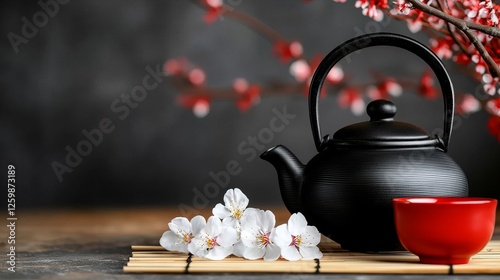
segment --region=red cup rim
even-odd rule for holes
[[[475,204],[473,205],[484,204],[494,203],[497,201],[496,199],[479,197],[404,197],[402,198],[394,198],[393,201],[394,203],[407,204],[425,204],[429,205],[440,204]]]

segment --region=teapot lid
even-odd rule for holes
[[[427,140],[431,140],[430,135],[423,129],[412,124],[404,122],[394,121],[394,117],[396,113],[396,106],[390,101],[381,99],[373,101],[367,105],[367,113],[370,117],[370,121],[361,122],[347,126],[337,131],[333,136],[332,142],[346,144],[359,144],[376,145],[384,143],[384,146],[403,146],[425,145],[432,144]]]

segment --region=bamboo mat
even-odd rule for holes
[[[493,240],[479,253],[471,258],[470,264],[458,265],[432,265],[419,263],[418,257],[408,252],[390,252],[379,254],[372,254],[354,253],[341,249],[338,244],[328,239],[323,239],[319,246],[324,255],[320,260],[303,260],[292,262],[281,259],[271,262],[267,262],[263,260],[248,260],[232,256],[220,261],[214,261],[196,257],[181,253],[167,251],[160,246],[132,246],[132,254],[127,264],[123,269],[125,273],[322,273],[391,274],[500,274],[500,240]]]

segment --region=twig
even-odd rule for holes
[[[172,79],[182,79],[181,83],[173,83],[179,90],[181,95],[188,96],[207,95],[214,99],[221,100],[237,100],[241,95],[232,88],[226,88],[196,87],[184,84],[184,77],[172,77]],[[260,86],[260,91],[259,95],[263,97],[267,96],[286,95],[294,95],[301,96],[305,94],[305,89],[307,88],[307,84],[303,82],[302,83],[296,82],[298,83],[278,83]],[[344,88],[356,88],[361,92],[365,92],[367,88],[373,86],[373,83],[363,83],[346,85],[348,84],[344,83],[329,86],[328,94],[338,93]],[[399,79],[395,79],[406,91],[411,90],[417,92],[421,84],[412,79],[397,78]],[[378,73],[373,76],[379,82],[390,77]]]
[[[219,16],[226,15],[231,18],[242,23],[246,26],[255,29],[257,33],[262,35],[271,41],[281,40],[286,42],[286,40],[277,32],[269,26],[265,24],[256,18],[244,13],[237,11],[233,8],[225,4],[223,4],[220,8]],[[205,10],[207,10],[211,7],[207,5],[198,0],[192,0],[193,3]]]
[[[224,6],[223,5],[221,13],[233,19],[242,23],[247,26],[255,29],[258,33],[262,34],[266,37],[272,41],[281,41],[286,42],[288,41],[284,38],[277,32],[267,25],[255,18],[249,15]]]
[[[457,34],[454,33],[451,28],[452,24],[448,22],[446,22],[446,26],[450,36],[459,47],[463,53],[467,55],[469,58],[473,55],[469,53],[469,52],[465,46],[462,41],[457,38]],[[446,9],[448,9],[447,4],[444,3],[443,0],[438,0],[437,2],[440,9],[444,11]]]
[[[215,99],[220,100],[235,100],[240,98],[240,94],[232,88],[203,88],[192,87],[188,88],[180,88],[181,92],[181,95],[189,96],[190,95],[207,95]],[[260,87],[260,96],[274,96],[282,94],[290,95],[290,93],[295,93],[298,95],[303,93],[303,89],[305,89],[305,83],[283,83],[281,84],[275,84],[263,86]]]
[[[488,26],[471,22],[465,21],[452,16],[446,13],[428,5],[424,3],[419,0],[406,0],[414,6],[424,12],[438,17],[449,22],[458,27],[462,30],[467,29],[472,29],[477,30],[490,35],[494,37],[500,38],[500,29],[492,26]]]
[[[488,67],[490,74],[494,77],[500,77],[500,70],[498,66],[474,33],[470,30],[472,29],[480,31],[490,35],[496,37],[500,38],[500,29],[493,27],[483,25],[465,21],[461,19],[456,18],[446,13],[428,5],[424,3],[419,0],[406,0],[409,2],[415,7],[424,12],[433,15],[442,19],[454,25],[462,31],[467,36],[469,40],[476,48],[483,59],[486,63]]]

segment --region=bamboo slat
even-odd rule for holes
[[[418,257],[406,251],[390,252],[375,254],[354,253],[341,249],[339,245],[329,240],[323,240],[319,247],[325,256],[318,261],[314,260],[304,260],[292,262],[281,259],[273,262],[267,262],[263,260],[248,260],[232,256],[221,261],[214,261],[193,256],[188,260],[188,254],[166,251],[160,246],[151,246],[133,245],[131,255],[127,264],[122,270],[126,273],[228,273],[333,273],[392,274],[500,274],[500,240],[493,240],[479,253],[472,258],[468,265],[432,265],[420,263]]]

